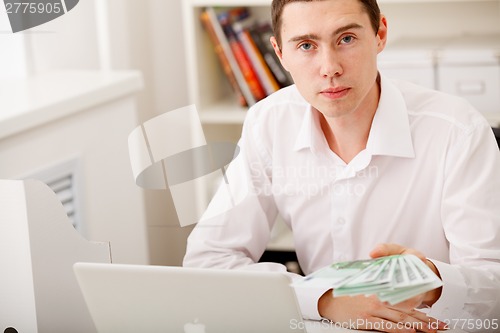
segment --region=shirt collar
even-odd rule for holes
[[[401,93],[394,83],[388,79],[381,76],[381,94],[378,107],[373,120],[367,144],[367,151],[373,155],[385,155],[411,158],[415,157],[411,135],[407,109],[405,101]],[[298,133],[294,148],[297,151],[305,148],[309,148],[314,151],[318,148],[320,138],[324,138],[319,122],[312,108],[309,104],[304,115],[301,127]]]
[[[305,148],[313,148],[312,140],[313,141],[312,137],[319,129],[321,132],[321,127],[317,128],[315,125],[315,117],[314,112],[310,104],[307,104],[307,109],[304,114],[303,119],[301,123],[302,124],[298,133],[295,143],[294,150],[298,151]]]
[[[367,144],[367,150],[374,155],[385,155],[412,158],[415,158],[406,103],[401,92],[392,81],[381,76],[381,94],[378,107],[372,123]]]

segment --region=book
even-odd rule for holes
[[[233,28],[247,55],[250,60],[259,80],[265,91],[266,95],[270,95],[280,89],[280,87],[278,83],[267,64],[262,54],[256,45],[246,26],[250,24],[250,21],[240,21],[233,24]]]
[[[394,255],[379,258],[335,263],[323,268],[295,282],[294,286],[304,288],[315,287],[333,288],[333,297],[361,295],[375,295],[383,302],[387,302],[392,305],[399,303],[418,295],[442,286],[443,284],[439,277],[421,260],[413,255]]]
[[[267,95],[248,56],[243,46],[237,37],[233,29],[233,20],[230,12],[225,11],[220,13],[218,17],[220,23],[229,43],[231,49],[239,67],[256,101],[258,101],[266,97]]]
[[[279,59],[275,53],[273,48],[270,42],[270,38],[273,34],[272,28],[268,22],[256,22],[248,28],[249,33],[254,41],[256,46],[259,50],[272,73],[281,87],[284,87],[293,84],[293,80],[289,74],[282,66]]]
[[[247,102],[234,73],[232,68],[222,44],[215,31],[213,24],[207,11],[203,11],[200,15],[200,19],[206,32],[207,32],[212,43],[214,47],[214,50],[218,58],[224,72],[230,83],[232,88],[236,95],[239,103],[242,106],[248,106]]]
[[[256,100],[254,96],[234,55],[229,41],[218,19],[214,9],[211,7],[207,7],[204,11],[206,14],[205,18],[202,17],[202,23],[203,19],[210,23],[211,27],[216,36],[221,48],[233,74],[239,88],[239,90],[243,96],[247,105],[249,106],[255,104]]]

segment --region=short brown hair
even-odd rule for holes
[[[281,48],[281,28],[282,22],[281,18],[283,10],[286,4],[294,2],[301,2],[324,1],[322,0],[273,0],[271,6],[272,26],[277,43]],[[380,10],[378,5],[377,0],[356,0],[361,3],[363,7],[369,16],[373,30],[377,33],[379,29],[380,19]]]

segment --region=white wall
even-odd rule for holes
[[[14,34],[10,33],[11,29],[8,17],[6,12],[0,9],[0,48],[3,52],[0,52],[0,78],[12,79],[23,78],[28,75],[28,70],[26,63],[25,36],[22,34]]]
[[[87,69],[94,70],[102,68],[103,47],[100,43],[106,34],[108,43],[109,69],[138,69],[142,71],[147,84],[142,96],[140,116],[144,120],[167,111],[186,105],[187,99],[182,20],[181,0],[82,0],[68,13],[54,20],[28,30],[14,34],[8,34],[9,27],[5,13],[1,13],[0,28],[4,33],[0,34],[0,41],[13,41],[20,45],[26,40],[27,44],[25,48],[28,55],[26,67],[31,68],[34,74],[44,73],[49,71],[71,69]],[[103,3],[107,10],[107,26],[99,26],[98,17]],[[2,49],[3,53],[7,52],[13,57],[22,51],[23,46],[17,46],[10,52],[8,47]]]
[[[64,15],[44,24],[20,33],[25,35],[28,40],[29,51],[32,56],[28,59],[31,63],[32,69],[34,73],[44,73],[55,70],[76,69],[84,69],[95,70],[99,68],[96,25],[95,18],[95,7],[93,1],[85,0],[81,0],[78,5]]]
[[[389,31],[389,43],[405,36],[414,37],[426,36],[433,37],[439,37],[458,36],[464,34],[473,34],[500,33],[500,1],[482,1],[478,0],[467,2],[438,2],[434,3],[430,2],[424,4],[398,3],[386,3],[380,5],[381,11],[387,16]]]
[[[184,48],[183,41],[181,0],[147,0],[143,1],[131,0],[108,0],[111,69],[141,69],[146,80],[145,98],[143,102],[145,107],[141,114],[144,120],[154,116],[179,107],[186,106],[187,100]]]
[[[182,25],[182,13],[181,0],[108,0],[110,55],[111,69],[140,69],[144,75],[145,83],[145,89],[139,95],[139,117],[142,122],[155,116],[188,104],[186,75]],[[150,248],[150,260],[152,264],[173,265],[180,265],[185,251],[185,241],[191,229],[190,227],[181,228],[178,224],[174,206],[169,191],[143,190],[147,215],[148,233]]]

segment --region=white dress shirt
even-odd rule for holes
[[[334,262],[367,258],[370,251],[381,242],[397,243],[423,252],[437,266],[444,284],[440,299],[431,307],[429,315],[442,320],[474,319],[488,320],[500,317],[500,153],[491,129],[486,120],[463,99],[422,88],[406,82],[398,82],[382,77],[380,101],[371,128],[366,148],[347,164],[330,150],[320,126],[318,114],[301,96],[295,86],[284,88],[253,106],[248,112],[239,144],[241,151],[227,171],[228,182],[234,188],[249,188],[249,194],[231,210],[199,222],[189,237],[184,266],[284,270],[283,266],[270,263],[256,264],[266,247],[277,213],[293,231],[295,250],[305,275]],[[325,290],[310,291],[296,290],[303,314],[308,319],[319,319],[317,300]],[[225,196],[217,193],[209,206],[210,216],[227,205]],[[482,330],[476,325],[472,330]]]

